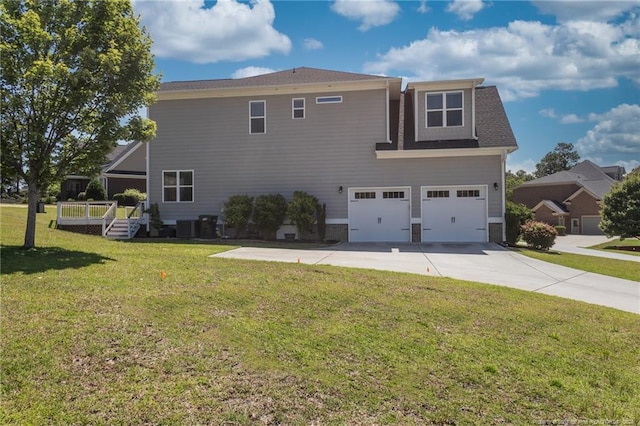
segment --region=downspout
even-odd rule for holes
[[[145,141],[146,149],[146,185],[147,199],[145,203],[145,210],[150,208],[150,197],[151,193],[150,188],[150,147],[150,143]],[[146,231],[149,232],[150,230],[150,226],[148,218],[148,213],[145,221],[146,223]],[[148,116],[148,106],[147,108],[147,118]]]
[[[476,140],[478,139],[476,129],[476,93],[475,94],[476,86],[476,81],[474,80],[472,84],[472,112],[472,137],[475,141]]]
[[[502,192],[501,196],[502,200],[502,241],[506,241],[506,216],[505,218],[506,210],[506,175],[505,177],[506,169],[506,165],[507,151],[508,150],[504,149],[501,158],[501,184]]]
[[[414,127],[414,141],[412,142],[417,142],[419,138],[418,128],[419,126],[419,120],[418,99],[418,93],[417,89],[414,89],[414,122],[415,120]]]
[[[389,101],[390,103],[389,84],[389,80],[386,80],[386,125],[387,141],[388,143],[392,143],[390,136],[390,106]]]

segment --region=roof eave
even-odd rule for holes
[[[156,96],[158,101],[167,100],[214,98],[254,96],[262,96],[284,94],[318,93],[329,92],[344,92],[374,89],[385,89],[389,86],[391,96],[399,98],[402,79],[396,78],[377,78],[369,80],[347,81],[315,83],[300,83],[281,85],[270,85],[266,86],[262,85],[242,87],[213,88],[203,89],[157,91]]]

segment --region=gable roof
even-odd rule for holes
[[[568,215],[569,213],[561,204],[553,200],[542,200],[535,206],[532,209],[533,212],[536,212],[540,207],[545,206],[551,210],[553,215]]]
[[[281,71],[244,78],[232,79],[220,79],[206,80],[169,82],[161,83],[159,91],[188,90],[198,90],[230,88],[268,87],[272,86],[308,84],[319,83],[364,81],[390,79],[386,77],[362,74],[303,67]]]
[[[107,155],[107,162],[102,166],[103,173],[107,173],[113,170],[121,163],[125,160],[133,153],[143,145],[142,142],[131,142],[125,145],[117,145],[110,154]]]
[[[569,170],[557,172],[546,176],[523,183],[518,187],[525,187],[566,184],[570,183],[578,185],[592,195],[596,199],[601,200],[604,196],[611,188],[616,181],[606,174],[600,167],[588,160],[584,160]],[[572,199],[577,193],[567,199]]]

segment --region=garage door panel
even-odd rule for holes
[[[598,216],[582,216],[582,234],[587,235],[604,235],[604,233],[598,226],[600,222],[601,218]]]
[[[421,192],[422,198],[421,202],[422,212],[422,241],[427,242],[487,242],[487,212],[486,187],[453,187],[422,187]]]
[[[349,189],[349,240],[355,242],[407,242],[411,240],[410,227],[410,188],[406,187],[398,188],[373,188]]]

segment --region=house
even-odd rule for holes
[[[525,205],[533,210],[537,220],[554,225],[566,226],[568,233],[575,234],[596,235],[604,233],[598,227],[600,220],[600,204],[605,194],[610,190],[612,186],[623,178],[625,171],[621,166],[600,167],[586,159],[569,170],[559,172],[523,183],[513,190],[513,201]]]
[[[149,107],[149,117],[157,122],[156,139],[147,145],[148,201],[159,205],[161,217],[165,224],[197,219],[201,215],[217,215],[220,222],[224,220],[223,204],[231,195],[280,193],[290,200],[294,190],[302,190],[317,197],[327,207],[326,238],[345,241],[424,241],[504,241],[504,174],[507,154],[518,148],[496,87],[481,87],[483,79],[476,79],[411,83],[402,91],[402,79],[301,67],[248,78],[215,80],[167,82],[162,84],[157,94],[157,102]]]
[[[106,190],[108,199],[113,199],[113,194],[122,193],[124,190],[132,188],[140,190],[142,192],[146,192],[146,150],[145,145],[141,142],[132,142],[125,145],[117,145],[114,149],[107,157],[107,161],[103,166],[99,178],[103,184]],[[66,200],[70,198],[77,199],[79,193],[85,191],[87,186],[91,179],[90,177],[78,175],[68,175],[61,185],[61,199]]]

